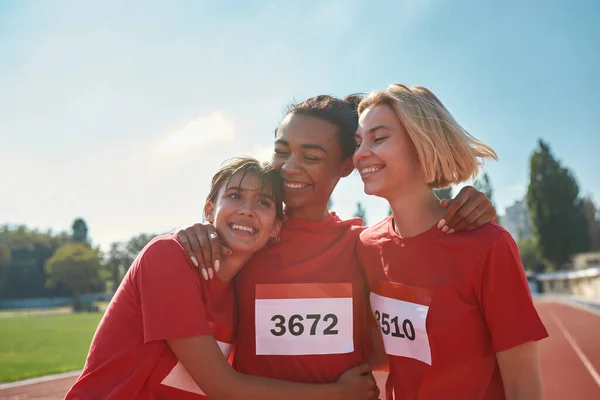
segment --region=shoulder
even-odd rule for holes
[[[181,245],[177,240],[174,235],[170,234],[166,234],[164,235],[160,235],[152,239],[143,249],[141,254],[147,257],[148,255],[157,256],[163,254],[184,253],[183,247]]]
[[[172,234],[165,234],[153,238],[144,248],[138,257],[141,265],[157,265],[165,263],[187,265],[192,266],[191,262],[188,258],[182,246]]]
[[[386,218],[372,226],[365,228],[360,234],[360,242],[366,245],[373,244],[377,243],[380,239],[389,238],[389,225],[392,218],[391,216]]]
[[[510,242],[514,242],[510,234],[506,229],[495,223],[491,222],[477,229],[470,231],[460,231],[449,235],[449,238],[456,242],[472,248],[477,248],[485,251],[492,247],[495,243]]]

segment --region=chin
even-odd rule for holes
[[[364,192],[368,195],[376,196],[381,197],[379,193],[381,192],[379,188],[375,185],[369,184],[365,184],[364,188]]]

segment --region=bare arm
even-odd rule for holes
[[[541,379],[539,368],[537,342],[529,342],[511,349],[497,353],[497,358],[503,382],[507,400],[541,400],[543,397]]]
[[[231,368],[212,336],[201,336],[177,339],[167,341],[174,353],[196,383],[212,399],[219,400],[238,399],[243,398],[249,400],[278,400],[284,398],[292,400],[303,400],[309,398],[313,400],[361,400],[373,398],[375,390],[373,378],[369,373],[370,369],[367,365],[354,368],[343,374],[337,382],[328,384],[303,384],[277,380],[241,374]]]

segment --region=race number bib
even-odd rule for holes
[[[430,290],[382,281],[377,281],[372,285],[370,299],[372,311],[380,326],[386,353],[390,355],[417,359],[431,366],[431,354],[426,326],[426,322],[430,301]]]
[[[172,369],[166,377],[162,380],[161,384],[167,386],[193,393],[201,395],[206,395],[199,386],[198,386],[182,364],[178,362]],[[229,355],[233,344],[216,341],[225,357],[226,359]]]
[[[304,355],[349,353],[354,351],[353,332],[353,304],[351,283],[318,284],[270,284],[256,285],[255,314],[256,336],[256,355]]]

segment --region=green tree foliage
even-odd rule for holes
[[[589,243],[589,251],[600,251],[600,216],[599,211],[596,206],[591,197],[588,196],[583,200],[588,233]]]
[[[2,297],[1,294],[4,293],[8,283],[9,270],[12,260],[10,247],[6,244],[0,244],[0,297]]]
[[[366,211],[361,202],[357,202],[356,210],[355,211],[353,215],[353,217],[357,217],[362,219],[364,225],[367,225],[366,212]]]
[[[448,200],[452,199],[453,190],[451,186],[447,188],[439,189],[434,189],[434,191],[439,200]]]
[[[554,157],[548,144],[539,139],[538,146],[530,158],[530,181],[527,194],[527,203],[530,214],[534,232],[537,238],[537,245],[540,255],[555,268],[559,268],[569,261],[570,257],[577,252],[586,251],[589,244],[583,202],[579,196],[579,188],[577,182],[568,168],[562,166],[560,162]]]
[[[74,297],[94,291],[102,283],[100,275],[101,267],[101,258],[99,250],[91,248],[81,243],[67,243],[58,248],[54,254],[47,261],[45,265],[45,269],[47,276],[47,286],[52,287],[59,285],[69,288]]]
[[[129,268],[137,256],[141,251],[157,234],[141,233],[131,238],[126,242],[113,242],[106,256],[106,267],[110,272],[113,292],[118,287],[124,274]]]
[[[88,230],[86,222],[82,218],[78,218],[73,221],[72,227],[72,240],[75,242],[87,244],[88,243]]]
[[[473,186],[479,191],[485,194],[489,200],[493,203],[493,188],[488,174],[485,171],[481,176],[476,179]]]
[[[525,269],[525,270],[537,273],[546,271],[546,264],[543,259],[539,253],[538,247],[535,238],[529,237],[517,241],[519,249],[521,260]]]
[[[69,236],[65,233],[42,232],[22,226],[13,226],[5,225],[0,227],[0,298],[20,298],[54,296],[68,295],[68,290],[63,287],[45,288],[46,276],[44,269],[45,261],[50,258],[57,248],[69,241]]]

